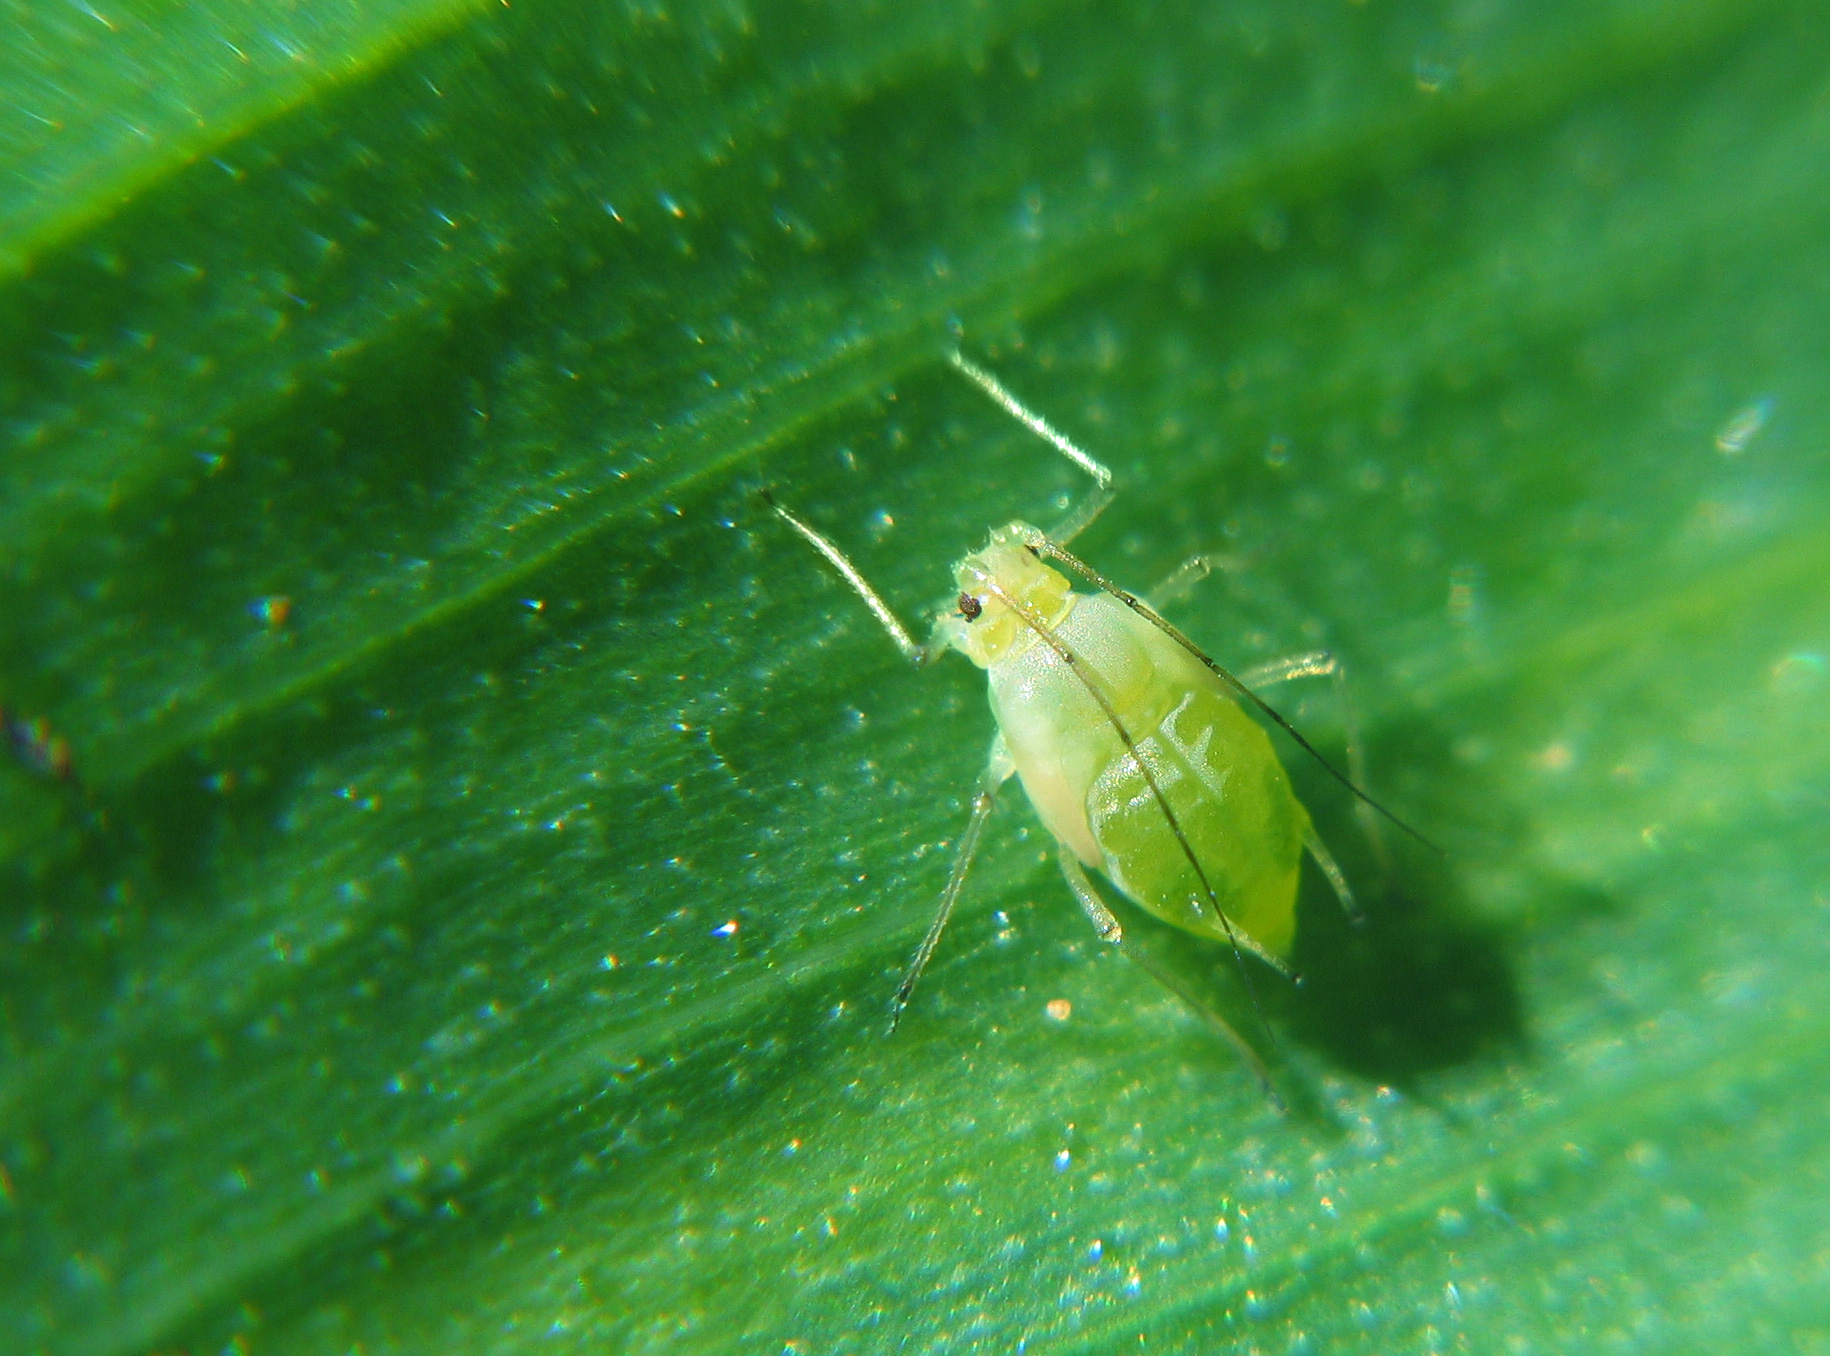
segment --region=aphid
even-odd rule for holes
[[[955,352],[951,363],[990,397],[1092,478],[1093,489],[1052,534],[1017,520],[991,532],[987,545],[955,564],[956,606],[936,616],[929,641],[917,643],[839,547],[763,492],[769,506],[823,556],[860,597],[907,660],[921,665],[954,648],[985,670],[997,732],[935,916],[891,1003],[893,1030],[938,942],[960,893],[999,788],[1014,772],[1055,843],[1068,887],[1103,941],[1120,949],[1216,1026],[1249,1064],[1275,1103],[1276,1095],[1257,1053],[1235,1030],[1124,940],[1122,926],[1087,874],[1092,867],[1135,904],[1172,925],[1229,944],[1251,989],[1242,953],[1249,951],[1287,976],[1301,855],[1306,851],[1324,873],[1349,916],[1359,916],[1348,883],[1297,797],[1264,729],[1240,708],[1243,700],[1282,728],[1368,808],[1417,836],[1361,791],[1360,748],[1339,662],[1325,651],[1296,656],[1234,676],[1208,657],[1143,599],[1118,587],[1066,549],[1114,498],[1111,472],[1022,404],[992,375]],[[1252,688],[1313,675],[1333,677],[1347,724],[1350,778],[1335,770]],[[1154,593],[1158,604],[1208,573],[1209,563],[1197,556]],[[1057,564],[1099,590],[1078,594]]]

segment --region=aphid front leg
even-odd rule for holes
[[[1257,1051],[1217,1012],[1190,992],[1139,948],[1125,946],[1122,928],[1116,917],[1105,903],[1072,850],[1065,844],[1058,843],[1058,860],[1067,885],[1099,935],[1101,940],[1138,965],[1164,988],[1200,1017],[1235,1050],[1252,1071],[1273,1106],[1281,1112],[1284,1106]]]
[[[1366,790],[1368,783],[1364,745],[1343,662],[1329,651],[1317,651],[1268,662],[1241,673],[1241,681],[1254,690],[1292,680],[1311,677],[1330,677],[1345,736],[1349,777],[1355,786]],[[1344,876],[1328,848],[1311,828],[1305,840],[1306,848],[1335,891],[1345,912],[1358,924],[1363,918]],[[1382,870],[1389,870],[1387,851],[1376,813],[1365,800],[1357,800],[1354,808],[1363,832],[1373,849]]]
[[[934,919],[910,963],[892,1001],[890,1031],[894,1031],[918,981],[936,948],[961,891],[993,806],[998,789],[1014,773],[1014,766],[1001,734],[993,738],[986,768],[972,802],[971,815],[957,847],[953,864]]]

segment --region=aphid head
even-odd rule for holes
[[[1028,543],[1041,537],[1037,529],[1018,521],[992,531],[987,547],[964,558],[954,567],[959,593],[957,611],[940,619],[940,627],[946,642],[986,669],[1035,643],[1035,631],[1004,599],[1012,599],[1051,626],[1059,622],[1070,606],[1071,591],[1068,581],[1031,551]]]

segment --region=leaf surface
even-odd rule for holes
[[[1817,1350],[1825,1341],[1827,1026],[1812,989],[1828,950],[1830,399],[1819,350],[1830,285],[1830,88],[1810,7],[1694,3],[1553,5],[584,5],[35,11],[0,60],[14,132],[0,152],[1,696],[17,758],[0,770],[0,1334],[19,1351],[886,1350],[1722,1350]],[[1379,795],[1449,849],[1447,859],[1367,841],[1325,777],[1290,753],[1292,775],[1370,907],[1359,932],[1306,880],[1294,991],[1260,971],[1255,1014],[1226,955],[1125,913],[1127,932],[1265,1048],[1293,1111],[1281,1118],[1199,1021],[1086,929],[1015,786],[1008,788],[953,928],[894,1040],[882,1007],[938,893],[991,726],[968,665],[905,671],[856,599],[757,500],[765,484],[844,545],[905,619],[945,598],[947,563],[1011,516],[1047,521],[1081,489],[1075,472],[945,367],[957,341],[1117,471],[1122,497],[1076,549],[1139,588],[1203,550],[1226,563],[1173,616],[1234,668],[1326,644],[1347,661]],[[1331,752],[1343,730],[1327,690],[1271,694]],[[71,779],[34,774],[53,737],[68,742]]]

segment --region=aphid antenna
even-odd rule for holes
[[[1056,560],[1119,601],[1163,632],[1292,738],[1302,750],[1357,799],[1415,841],[1446,859],[1448,852],[1375,799],[1329,761],[1285,717],[1210,656],[1145,601],[1109,579],[1060,544],[1039,533],[1025,544],[1032,554]]]
[[[1022,402],[992,374],[965,357],[957,348],[947,352],[950,363],[989,396],[998,405],[1020,423],[1055,448],[1059,453],[1094,480],[1094,487],[1080,504],[1074,507],[1050,535],[1056,540],[1071,541],[1095,521],[1117,496],[1111,471]]]
[[[1057,655],[1093,698],[1139,770],[1180,849],[1193,870],[1206,901],[1229,942],[1250,1001],[1273,1051],[1277,1050],[1275,1035],[1263,1013],[1251,974],[1243,959],[1243,949],[1249,949],[1288,979],[1292,974],[1282,961],[1236,931],[1218,903],[1217,896],[1180,823],[1135,740],[1119,716],[1111,700],[1074,651],[1035,610],[1000,587],[994,580],[985,582],[985,591],[998,599],[1018,617]],[[1179,997],[1185,996],[1176,985],[1164,984]]]
[[[957,349],[949,350],[949,361],[984,391],[1010,415],[1053,446],[1064,456],[1093,478],[1100,489],[1111,490],[1112,476],[1110,470],[1025,405],[992,374],[967,358]]]
[[[818,552],[859,596],[908,662],[918,667],[934,661],[940,650],[932,639],[925,645],[915,641],[886,603],[845,555],[828,539],[778,502],[768,486],[758,491],[764,502]]]

